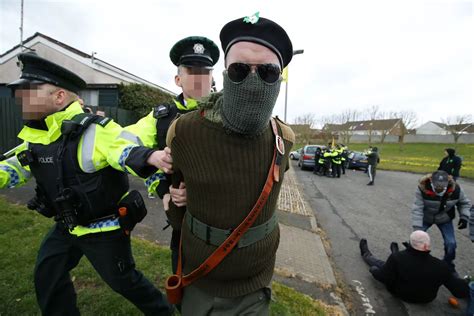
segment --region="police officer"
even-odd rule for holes
[[[331,158],[332,154],[329,146],[322,151],[322,157],[319,161],[320,165],[321,163],[321,168],[320,175],[329,177],[330,175],[329,171],[331,166]]]
[[[319,162],[322,157],[322,154],[321,147],[317,147],[315,152],[314,163],[314,167],[313,174],[318,174],[321,168],[321,166]]]
[[[34,273],[34,282],[38,304],[43,315],[80,315],[76,303],[76,294],[69,273],[85,255],[104,281],[114,290],[126,298],[146,315],[168,315],[172,310],[161,293],[136,269],[131,250],[130,231],[136,222],[142,219],[146,213],[143,201],[137,191],[128,192],[129,187],[127,175],[110,167],[106,159],[109,145],[121,131],[121,127],[110,119],[84,113],[78,100],[77,92],[87,87],[85,81],[70,71],[50,61],[33,54],[23,53],[18,56],[22,68],[21,77],[9,85],[15,92],[16,99],[21,101],[23,117],[27,122],[17,136],[24,141],[9,158],[0,163],[0,188],[12,188],[22,185],[34,175],[37,185],[37,195],[30,205],[43,215],[54,218],[56,222],[44,239],[39,250]],[[121,218],[117,210],[122,205]]]
[[[342,174],[345,175],[345,170],[347,165],[348,157],[348,147],[343,144],[340,144],[341,163]]]
[[[169,210],[170,197],[177,206],[183,206],[186,202],[185,186],[182,182],[176,190],[172,188],[170,196],[170,178],[165,176],[163,171],[167,171],[166,164],[169,160],[169,148],[165,149],[167,131],[171,122],[177,115],[197,110],[197,101],[209,95],[212,87],[215,83],[212,76],[213,67],[219,59],[219,49],[213,41],[205,37],[197,36],[190,36],[179,41],[170,49],[170,58],[172,62],[178,69],[175,78],[176,85],[181,88],[182,93],[168,102],[156,105],[150,113],[135,124],[126,127],[124,132],[119,136],[113,145],[114,149],[110,159],[113,165],[125,171],[146,179],[145,183],[150,194],[156,194],[162,199],[165,211]],[[172,256],[172,266],[174,272],[177,262],[180,231],[173,230],[171,242]],[[158,170],[149,177],[150,171],[154,171],[146,161],[162,161],[162,158],[165,163],[163,170]],[[141,145],[146,147],[137,147]]]
[[[341,174],[341,164],[342,162],[341,157],[342,151],[339,145],[336,145],[332,152],[332,160],[331,158],[332,166],[332,177],[335,178],[335,177],[340,178]]]

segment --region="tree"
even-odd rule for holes
[[[371,105],[373,106],[367,108],[363,111],[362,112],[365,120],[369,121],[369,125],[366,132],[368,136],[368,142],[370,146],[370,143],[371,145],[374,128],[374,123],[373,121],[381,119],[383,119],[385,115],[385,113],[381,111],[379,105]]]
[[[462,131],[467,127],[472,124],[472,116],[468,114],[461,114],[463,115],[450,116],[446,118],[441,120],[446,126],[445,128],[450,132],[454,139],[455,144],[457,144],[460,136],[462,135]]]
[[[299,126],[296,128],[295,133],[298,137],[298,141],[304,144],[309,144],[310,140],[312,137],[314,133],[312,127],[315,126],[317,121],[314,113],[306,113],[297,117],[293,120],[294,124]]]
[[[391,112],[390,115],[391,117],[396,118],[400,118],[401,122],[400,126],[399,127],[399,141],[401,147],[404,142],[404,139],[406,134],[407,134],[409,129],[412,129],[415,125],[418,119],[417,115],[414,111],[410,110],[405,110],[407,111]]]
[[[324,144],[326,144],[332,140],[334,138],[338,136],[338,133],[341,125],[339,119],[338,115],[334,114],[333,115],[325,116],[319,119],[319,123],[322,127],[321,132],[321,136],[323,140]]]
[[[381,135],[380,142],[383,144],[386,137],[392,128],[388,128],[388,125],[387,128],[383,128],[381,131],[380,137]]]
[[[344,110],[341,114],[337,116],[337,121],[338,121],[342,124],[340,134],[341,132],[341,137],[344,144],[349,144],[353,133],[352,123],[351,125],[349,122],[359,121],[361,114],[362,113],[354,109],[348,109]]]

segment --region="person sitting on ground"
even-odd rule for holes
[[[430,253],[430,237],[425,231],[417,230],[410,235],[410,242],[406,250],[398,251],[398,247],[397,243],[392,243],[391,246],[392,253],[385,262],[374,257],[370,251],[366,239],[361,239],[360,244],[360,249],[363,259],[370,267],[370,271],[375,279],[385,284],[387,290],[395,296],[409,303],[429,303],[435,299],[441,285],[446,286],[454,296],[460,298],[469,298],[469,292],[468,284],[462,279],[454,276],[451,272],[446,262],[434,257]]]

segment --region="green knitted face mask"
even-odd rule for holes
[[[222,121],[225,128],[237,133],[247,135],[258,135],[263,131],[268,124],[280,90],[281,79],[272,84],[269,84],[260,79],[256,73],[251,73],[241,82],[235,83],[230,80],[226,72],[224,72],[224,80],[223,85],[224,89],[222,111]]]

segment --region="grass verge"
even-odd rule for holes
[[[428,173],[432,172],[438,168],[440,162],[444,156],[444,148],[456,148],[456,154],[463,158],[463,165],[460,172],[461,176],[467,178],[474,179],[474,144],[457,144],[459,145],[450,144],[410,143],[401,145],[390,143],[383,144],[371,144],[377,146],[379,150],[381,161],[377,168],[385,170],[404,171],[419,173]],[[369,144],[348,144],[349,149],[355,151],[363,151],[368,148]],[[303,146],[301,145],[294,146],[295,150]]]
[[[379,150],[381,161],[378,167],[379,169],[403,171],[422,173],[428,173],[432,172],[438,168],[440,162],[444,156],[444,148],[456,148],[456,154],[463,158],[463,164],[460,173],[462,177],[474,179],[474,144],[459,144],[455,146],[452,144],[438,144],[414,143],[412,144],[405,144],[401,146],[398,144],[374,144]],[[368,148],[368,144],[351,144],[350,147],[353,150],[363,150]]]

